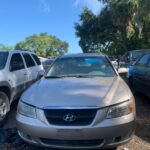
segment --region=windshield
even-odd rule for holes
[[[8,54],[8,52],[0,52],[0,70],[4,68],[7,60]]]
[[[139,52],[141,51],[137,52],[132,52],[131,56],[132,54],[132,60],[135,61],[141,57],[144,53],[145,52]]]
[[[100,76],[107,77],[111,77],[115,75],[115,71],[114,70],[106,58],[102,57],[78,57],[76,58],[63,58],[57,59],[50,69],[47,74],[47,77],[96,77]]]

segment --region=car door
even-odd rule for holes
[[[35,67],[36,65],[31,56],[27,53],[23,53],[22,55],[23,55],[24,60],[26,64],[28,75],[28,82],[27,86],[31,85],[33,82],[34,84],[34,82],[36,79]]]
[[[43,66],[41,63],[41,62],[38,57],[34,54],[31,54],[31,55],[34,60],[36,64],[35,71],[37,79],[39,79],[37,78],[41,75],[44,75],[44,71]]]
[[[134,76],[133,74],[133,79],[134,85],[135,85],[137,90],[141,92],[145,93],[145,80],[146,82],[145,77],[145,73],[147,70],[147,65],[149,58],[149,56],[148,55],[144,55],[134,66],[133,71]]]
[[[9,69],[10,73],[9,74],[9,81],[10,81],[12,86],[13,96],[17,96],[16,97],[22,92],[25,90],[25,85],[28,80],[27,75],[27,71],[25,67],[25,65],[23,61],[23,59],[20,53],[15,53],[13,54],[12,55],[10,60]]]
[[[146,78],[144,78],[145,90],[145,94],[150,97],[150,54],[148,54],[149,58],[148,62],[146,66],[145,70],[144,74],[145,73],[144,77]]]

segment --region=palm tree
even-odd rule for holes
[[[135,24],[139,30],[139,38],[142,38],[142,31],[146,23],[146,22],[150,16],[150,0],[137,0],[138,4],[138,6],[135,13],[134,14],[134,20]]]

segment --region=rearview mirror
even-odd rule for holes
[[[119,74],[126,73],[128,72],[128,68],[122,67],[123,68],[119,68],[118,71]]]

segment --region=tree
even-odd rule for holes
[[[51,56],[55,56],[64,55],[62,54],[67,53],[68,49],[69,46],[67,42],[63,41],[62,41],[56,37],[51,35],[49,35],[46,33],[42,33],[39,35],[32,35],[28,37],[23,41],[20,42],[16,44],[15,49],[18,50],[30,50],[37,54],[39,56],[44,56],[42,57]]]
[[[137,9],[134,16],[134,20],[136,25],[138,29],[138,34],[139,38],[142,38],[142,30],[144,30],[146,22],[147,22],[147,18],[148,20],[150,16],[150,8],[149,10],[150,6],[150,0],[143,0],[145,1],[141,0],[136,0],[138,5]]]
[[[2,44],[0,44],[0,50],[13,50],[14,49],[13,46],[6,45]]]
[[[115,38],[114,34],[115,35],[117,31],[117,29],[113,24],[111,17],[111,12],[110,12],[108,7],[105,7],[98,16],[94,15],[89,9],[85,8],[80,16],[80,23],[77,23],[75,24],[76,34],[79,38],[80,37],[79,45],[80,45],[84,53],[85,52],[103,52],[107,53],[109,50],[110,44],[111,46],[113,41]]]
[[[97,19],[96,17],[89,9],[85,8],[84,7],[84,11],[80,16],[80,20],[81,24],[77,24],[77,23],[75,24],[76,34],[76,35],[82,39],[79,41],[79,45],[80,45],[84,52],[88,52],[89,51],[90,53],[90,50],[94,50],[96,48],[94,47],[99,48],[99,45],[97,45],[96,38],[97,23]],[[93,36],[94,35],[96,36]]]
[[[113,15],[114,22],[118,23],[118,21],[124,25],[126,26],[126,34],[132,25],[133,24],[135,24],[138,30],[138,34],[139,38],[142,38],[142,30],[144,30],[144,27],[145,23],[149,17],[150,13],[150,0],[121,0],[98,0],[108,5],[113,11],[114,17]]]
[[[80,16],[80,22],[75,24],[76,34],[80,39],[79,44],[84,52],[104,52],[108,54],[121,54],[129,50],[138,49],[148,48],[150,45],[150,8],[150,0],[98,0],[105,4],[103,9],[101,11],[97,16],[93,14],[90,10],[86,10],[84,9]]]
[[[133,29],[132,24],[132,19],[137,8],[137,1],[135,0],[121,0],[123,1],[117,0],[112,0],[109,5],[111,13],[112,20],[114,25],[118,28],[121,34],[122,42],[123,42],[122,45],[123,50],[126,51],[128,50],[128,37],[130,37],[132,33]]]

